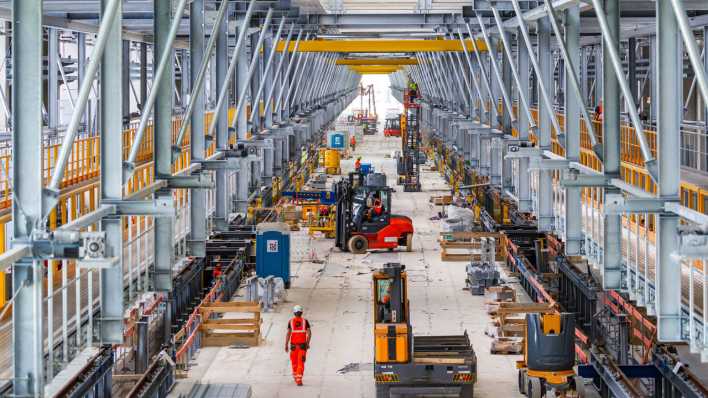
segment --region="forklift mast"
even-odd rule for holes
[[[409,308],[407,296],[407,279],[404,265],[397,263],[386,263],[382,269],[373,273],[374,332],[374,355],[376,364],[409,363],[412,358],[412,329],[409,318]]]

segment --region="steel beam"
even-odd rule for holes
[[[122,19],[121,6],[114,15],[106,46],[102,55],[100,75],[101,105],[100,129],[101,159],[101,200],[121,200],[123,192],[122,168],[123,156],[122,151],[115,151],[123,145],[123,112],[115,111],[126,106],[121,99],[129,94],[123,91],[123,47],[121,23]],[[123,317],[124,313],[123,300],[123,225],[121,216],[111,215],[101,219],[101,228],[106,234],[106,257],[117,258],[117,263],[112,267],[100,270],[100,280],[101,310],[99,323],[100,339],[101,344],[123,344]],[[101,0],[103,14],[111,0]]]
[[[430,52],[463,51],[461,43],[456,40],[418,40],[414,39],[410,40],[384,40],[310,40],[302,41],[299,51],[306,52],[327,53],[325,52],[346,53],[397,53]],[[477,40],[476,47],[478,51],[487,51],[487,47],[481,40]],[[279,52],[284,51],[285,47],[283,42],[276,48]],[[288,47],[288,51],[292,52],[295,46],[291,43]],[[471,39],[467,41],[468,49],[472,44]]]
[[[43,2],[39,0],[13,0],[12,25],[13,29],[12,52],[12,86],[14,91],[12,96],[13,196],[13,241],[28,240],[35,228],[42,228],[43,210],[43,201],[36,199],[41,194],[43,185],[43,170],[42,157],[37,155],[42,152],[42,49],[43,43],[42,24]],[[41,262],[26,257],[14,264],[12,275],[12,284],[14,299],[12,306],[13,321],[12,325],[13,369],[13,394],[17,396],[32,396],[42,394],[44,381],[43,328],[43,267]]]

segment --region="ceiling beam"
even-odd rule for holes
[[[374,65],[352,65],[348,67],[361,75],[366,74],[386,74],[393,73],[397,71],[401,68],[400,66]]]
[[[337,65],[363,65],[361,66],[370,65],[392,66],[413,65],[417,65],[418,63],[417,59],[413,58],[358,58],[356,59],[338,59],[336,62]]]
[[[298,51],[303,52],[325,52],[348,53],[407,53],[420,52],[463,51],[462,45],[459,40],[309,40],[300,42]],[[481,39],[477,39],[477,46],[480,51],[486,51],[487,47]],[[280,42],[276,51],[282,52],[284,48],[284,43]],[[294,48],[294,43],[290,43],[288,51],[292,52]],[[468,48],[472,47],[471,42],[467,42]]]

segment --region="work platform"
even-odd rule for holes
[[[409,278],[409,298],[411,302],[411,319],[417,335],[457,333],[467,329],[478,358],[478,381],[475,386],[475,397],[520,397],[516,387],[517,372],[514,365],[518,356],[491,355],[489,349],[492,340],[483,333],[489,320],[482,296],[473,296],[465,290],[466,262],[441,262],[439,251],[439,222],[430,220],[440,209],[429,202],[429,196],[449,192],[449,188],[437,172],[422,172],[423,191],[416,193],[404,192],[398,185],[392,202],[394,213],[412,217],[415,228],[413,252],[385,251],[356,255],[333,248],[335,241],[322,238],[308,240],[306,231],[292,232],[293,242],[304,242],[309,246],[293,248],[292,286],[287,295],[287,302],[278,305],[275,311],[263,314],[263,342],[260,346],[246,349],[203,347],[188,378],[179,381],[174,392],[188,391],[191,383],[246,383],[252,385],[254,397],[374,397],[373,366],[373,319],[371,297],[371,271],[387,262],[405,263]],[[296,387],[292,379],[289,358],[283,349],[287,322],[294,304],[303,305],[313,333],[312,347],[308,355],[303,387]],[[367,137],[356,151],[378,171],[386,172],[388,181],[396,181],[396,163],[387,155],[400,146],[400,138],[386,138],[376,135]],[[352,169],[352,161],[342,161],[343,175]],[[311,251],[317,255],[316,261],[306,261]],[[525,293],[514,284],[518,294],[524,297]]]

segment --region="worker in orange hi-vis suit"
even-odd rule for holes
[[[295,305],[293,309],[294,317],[288,322],[288,329],[285,342],[285,351],[290,350],[290,357],[292,368],[294,381],[299,386],[303,386],[303,377],[307,351],[309,349],[309,345],[311,338],[311,330],[309,322],[302,317],[303,309],[301,305]]]

